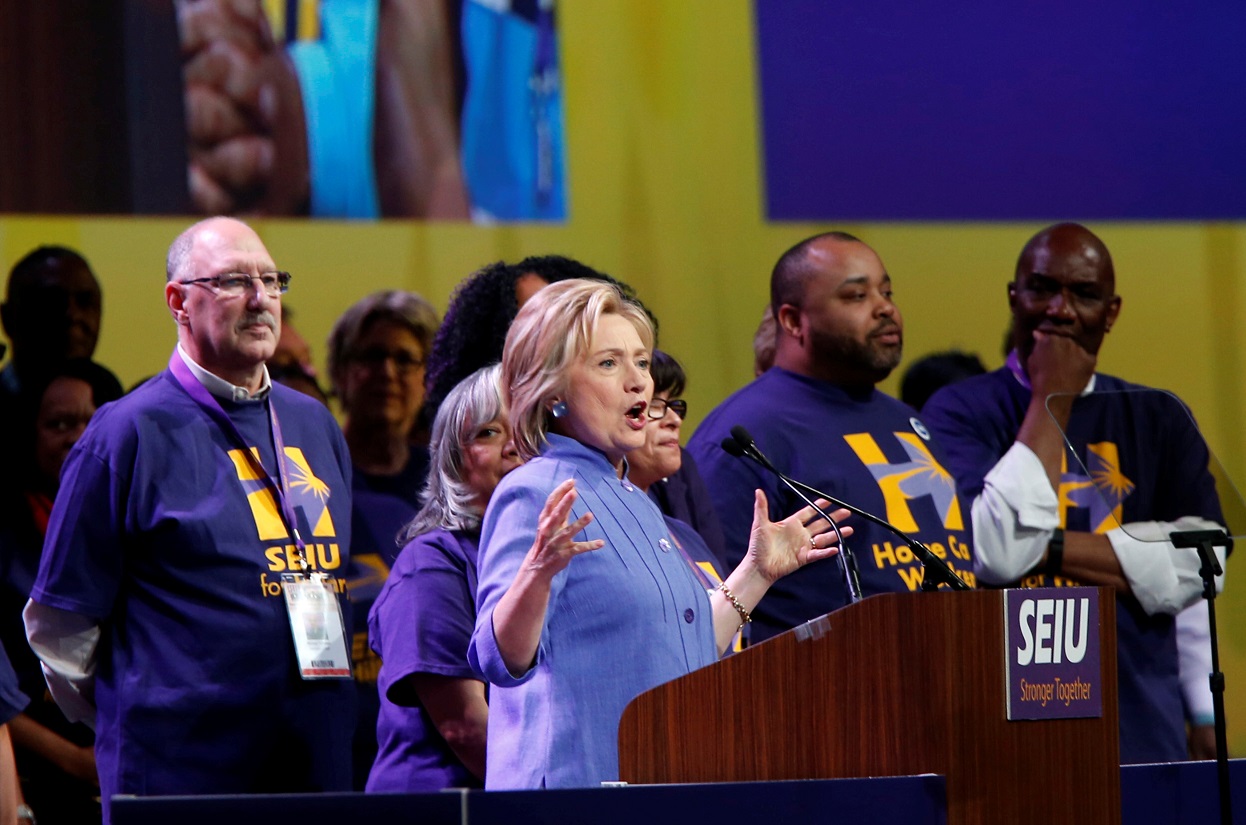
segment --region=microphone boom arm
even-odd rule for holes
[[[771,472],[784,484],[819,515],[827,520],[836,535],[839,546],[838,560],[851,603],[860,602],[863,597],[860,587],[858,570],[854,555],[848,546],[835,520],[812,500],[788,478],[774,467],[749,438],[737,436],[733,439],[727,438],[721,444],[722,449],[732,456],[739,458],[748,458]]]
[[[855,555],[848,547],[835,521],[802,490],[801,486],[779,473],[778,478],[803,501],[813,509],[819,515],[830,523],[839,541],[840,550],[839,555],[841,567],[851,603],[856,603],[863,599],[859,578],[859,573]],[[825,496],[817,496],[838,504],[835,500]]]
[[[888,522],[812,487],[790,478],[775,467],[760,450],[745,428],[738,426],[731,429],[732,438],[723,440],[722,448],[730,454],[749,458],[774,474],[803,500],[825,517],[824,513],[807,497],[806,493],[826,500],[839,507],[847,510],[896,535],[908,545],[923,566],[922,591],[933,591],[943,583],[955,590],[972,590],[973,588],[957,575],[947,563],[919,541],[909,536]],[[845,571],[851,570],[852,574],[849,585],[851,591],[856,572],[855,559],[850,559]],[[859,583],[855,584],[859,593]],[[853,601],[859,600],[859,594]]]
[[[803,483],[780,476],[792,486],[802,488],[808,493],[830,501],[833,505],[847,510],[891,532],[908,544],[924,567],[922,590],[936,590],[940,584],[948,584],[951,589],[960,590],[972,590],[973,588],[957,575],[947,563],[935,554],[921,542],[907,535],[889,523],[859,508],[837,499]]]

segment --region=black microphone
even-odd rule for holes
[[[799,488],[849,511],[893,533],[908,545],[923,565],[924,573],[921,588],[925,590],[936,590],[940,584],[947,584],[953,590],[972,590],[970,586],[959,577],[947,564],[919,541],[909,536],[888,522],[852,505],[786,476],[773,465],[758,448],[751,436],[744,427],[737,425],[731,429],[732,436],[730,449],[726,439],[722,444],[723,449],[733,455],[749,458],[773,473],[792,490]],[[809,501],[806,496],[797,491],[802,500]]]
[[[851,602],[856,603],[863,598],[859,582],[859,574],[854,554],[848,547],[837,523],[817,504],[787,477],[776,469],[757,447],[745,429],[739,425],[732,429],[732,438],[724,439],[721,445],[724,450],[735,457],[748,457],[771,471],[790,489],[819,515],[828,521],[837,538],[840,550],[838,556],[841,570]]]

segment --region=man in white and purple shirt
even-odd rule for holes
[[[170,248],[165,296],[179,334],[169,368],[124,398],[100,409],[66,461],[39,571],[25,614],[29,640],[41,658],[54,697],[70,719],[95,724],[96,752],[106,822],[112,795],[349,791],[354,691],[349,681],[311,681],[300,678],[281,574],[307,568],[326,574],[350,620],[338,574],[349,558],[350,459],[338,426],[323,405],[270,381],[264,362],[271,356],[280,330],[281,295],[289,285],[254,231],[234,219],[213,218],[187,229]]]

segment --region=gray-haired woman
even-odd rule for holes
[[[475,620],[476,564],[481,516],[501,476],[520,464],[498,389],[497,365],[473,373],[449,394],[433,423],[429,477],[421,494],[422,507],[406,530],[406,543],[369,615],[370,646],[383,660],[378,681],[382,705],[377,727],[379,752],[366,785],[369,792],[412,792],[454,787],[481,787],[485,769],[485,733],[488,714],[484,684],[468,668],[465,654]]]

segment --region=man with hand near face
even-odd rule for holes
[[[240,221],[216,217],[191,226],[169,248],[165,297],[179,336],[167,370],[97,413],[68,457],[49,524],[40,569],[25,615],[28,638],[42,660],[52,694],[70,720],[93,723],[105,822],[113,794],[159,795],[349,790],[354,698],[346,653],[317,673],[296,656],[296,641],[325,637],[324,613],[287,608],[285,595],[306,593],[302,585],[316,583],[315,602],[333,614],[346,598],[338,575],[349,559],[350,462],[339,428],[323,405],[271,381],[264,363],[272,356],[280,332],[281,296],[289,286],[290,274],[279,271],[257,234]],[[309,676],[343,675],[347,680],[311,680]]]
[[[965,500],[971,501],[977,572],[983,583],[1034,586],[1103,585],[1117,593],[1119,711],[1122,763],[1184,760],[1186,752],[1174,614],[1198,599],[1202,589],[1197,552],[1164,541],[1172,530],[1211,529],[1223,524],[1206,446],[1190,418],[1173,398],[1095,371],[1100,346],[1121,312],[1111,256],[1102,241],[1083,226],[1063,222],[1040,231],[1023,248],[1008,293],[1013,319],[1013,348],[1003,369],[951,385],[936,393],[922,409],[928,425],[948,450],[949,464]],[[1066,455],[1065,434],[1079,459],[1071,462]]]
[[[764,490],[773,516],[798,508],[801,502],[764,469],[724,452],[720,445],[736,425],[744,426],[773,463],[788,475],[883,518],[922,541],[972,585],[972,552],[967,517],[951,476],[943,469],[942,454],[913,409],[875,389],[900,362],[904,322],[893,298],[891,277],[872,248],[847,233],[831,232],[809,238],[787,251],[776,264],[771,279],[771,302],[777,324],[774,366],[720,404],[702,423],[688,445],[717,507],[728,547],[746,548],[754,488]],[[753,613],[752,642],[760,641],[846,604],[849,597],[837,563],[807,566],[776,583]],[[847,544],[857,557],[863,594],[918,590],[925,572],[910,550],[892,533],[855,517],[848,520],[856,532]],[[728,570],[740,559],[724,559]]]

